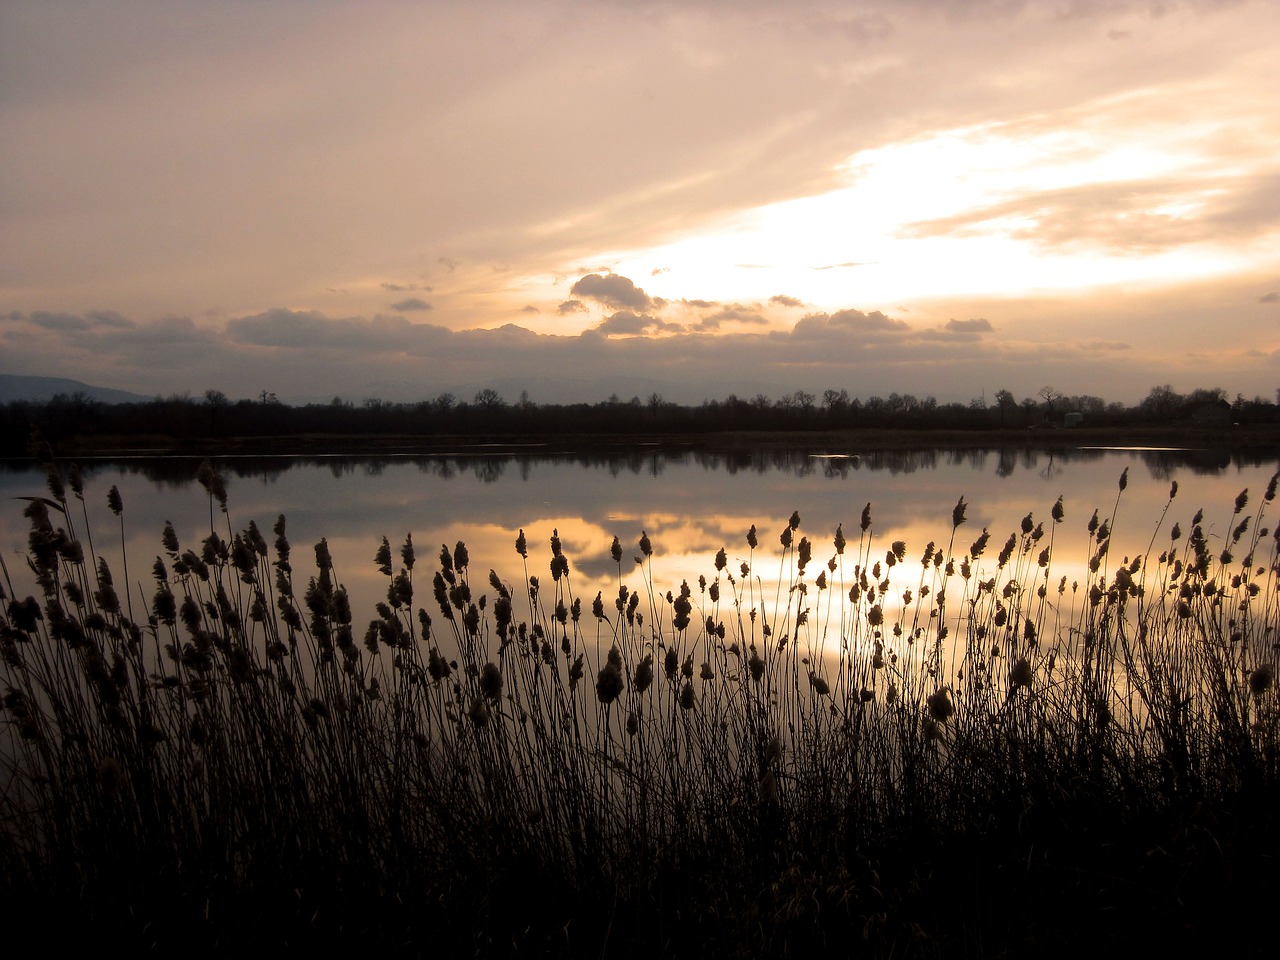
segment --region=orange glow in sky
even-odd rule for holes
[[[0,5],[0,345],[0,373],[70,377],[149,394],[220,389],[237,398],[267,389],[292,402],[345,396],[410,400],[490,386],[539,401],[602,400],[616,389],[692,403],[728,395],[847,388],[853,396],[896,389],[961,401],[1002,388],[1032,396],[1042,385],[1134,403],[1157,383],[1273,396],[1280,362],[1280,128],[1273,3],[1050,2],[960,5],[943,0],[639,3],[617,5],[561,0],[401,3],[88,3],[52,0]]]

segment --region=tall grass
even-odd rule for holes
[[[370,545],[388,590],[370,619],[357,619],[323,540],[298,564],[280,516],[271,543],[255,523],[236,531],[216,472],[200,471],[210,508],[209,536],[186,546],[167,525],[147,585],[114,575],[105,553],[95,552],[82,482],[49,466],[49,496],[28,499],[29,566],[37,596],[23,596],[3,569],[0,851],[4,903],[54,937],[89,937],[172,951],[219,952],[249,943],[359,945],[406,953],[777,954],[852,944],[880,957],[1018,951],[1075,943],[1153,943],[1153,934],[1246,939],[1249,913],[1274,907],[1279,557],[1264,515],[1277,490],[1236,498],[1224,542],[1211,547],[1201,514],[1155,531],[1143,555],[1110,554],[1124,488],[1085,525],[1069,523],[1061,500],[1000,535],[970,531],[961,499],[947,531],[923,548],[877,540],[869,504],[853,530],[810,541],[795,514],[771,537],[747,531],[748,560],[732,566],[724,549],[698,583],[655,584],[649,536],[626,550],[615,538],[616,593],[576,596],[571,562],[553,535],[548,565],[519,533],[507,574],[473,572],[464,543],[442,547],[426,575],[411,541]],[[1088,563],[1073,577],[1054,570],[1062,541],[1084,542]],[[107,501],[125,531],[126,507],[113,487]]]

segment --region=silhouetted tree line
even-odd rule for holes
[[[624,400],[615,395],[600,403],[537,404],[524,394],[512,404],[491,389],[480,390],[469,402],[447,392],[417,403],[402,403],[370,398],[358,404],[336,397],[327,404],[287,405],[265,389],[256,399],[231,400],[214,389],[197,398],[181,395],[138,403],[108,404],[81,393],[57,396],[48,402],[15,401],[0,407],[0,442],[10,456],[25,450],[34,431],[53,443],[74,438],[132,438],[148,441],[286,437],[440,437],[608,435],[689,435],[744,431],[794,432],[866,429],[923,430],[975,430],[1136,425],[1187,422],[1209,424],[1268,424],[1280,422],[1280,389],[1275,400],[1238,396],[1231,402],[1222,388],[1197,389],[1185,395],[1166,385],[1154,387],[1138,405],[1130,407],[1089,395],[1068,395],[1048,386],[1021,401],[1004,388],[964,403],[939,403],[934,397],[895,393],[861,399],[831,388],[819,396],[801,389],[776,399],[760,394],[748,399],[734,395],[693,406],[671,403],[658,394]]]

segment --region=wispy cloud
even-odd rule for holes
[[[104,328],[115,329],[127,329],[133,327],[133,323],[114,311],[91,311],[85,314],[54,313],[43,311],[34,311],[30,317],[32,323],[50,330],[73,331],[84,331]]]
[[[911,238],[976,235],[982,232],[996,232],[1051,248],[1098,248],[1139,252],[1236,236],[1254,238],[1274,229],[1280,218],[1280,175],[1253,177],[1221,178],[1185,178],[1097,183],[1026,193],[1014,198],[942,218],[912,223],[903,228],[900,235]]]
[[[994,328],[988,319],[981,318],[962,320],[950,319],[945,326],[946,331],[964,334],[977,334],[993,332]]]
[[[421,298],[414,297],[399,301],[390,305],[390,309],[403,313],[408,312],[427,311],[433,309],[432,305]]]

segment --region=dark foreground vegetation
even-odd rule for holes
[[[638,437],[705,440],[745,434],[837,442],[851,433],[874,436],[880,445],[929,442],[942,436],[951,442],[1045,442],[1046,431],[1061,430],[1076,443],[1113,442],[1245,444],[1274,443],[1280,424],[1280,404],[1259,397],[1229,401],[1223,389],[1197,389],[1183,396],[1167,385],[1155,388],[1133,408],[1092,396],[1070,396],[1046,387],[1037,397],[1018,400],[1005,389],[962,405],[895,393],[862,399],[831,389],[819,397],[801,390],[777,399],[728,397],[688,407],[668,402],[657,394],[625,401],[615,396],[596,404],[537,404],[524,397],[511,404],[492,390],[482,390],[469,402],[448,393],[417,403],[394,403],[371,398],[358,405],[336,398],[330,403],[290,407],[264,391],[257,399],[233,401],[214,389],[200,399],[178,396],[141,403],[107,404],[80,394],[56,397],[46,403],[14,402],[0,406],[0,455],[23,456],[35,431],[64,456],[178,448],[209,453],[275,448],[288,437],[291,453],[316,448],[374,451],[390,446],[428,448],[442,444],[495,442],[533,444],[551,441],[632,442]]]
[[[508,570],[473,572],[463,542],[419,558],[413,542],[369,544],[388,589],[375,611],[352,611],[323,543],[294,551],[281,516],[272,533],[234,526],[219,476],[203,469],[211,526],[203,543],[182,545],[166,527],[153,564],[86,537],[90,509],[77,474],[49,470],[48,496],[29,499],[29,570],[3,571],[0,892],[8,917],[51,947],[65,940],[189,955],[325,947],[388,955],[672,956],[861,955],[876,957],[994,956],[1199,947],[1270,956],[1275,934],[1280,703],[1275,678],[1280,562],[1267,515],[1277,482],[1204,512],[1169,510],[1143,556],[1111,554],[1127,478],[1101,510],[1059,501],[1000,530],[969,531],[963,500],[928,545],[877,540],[872,508],[810,540],[797,515],[720,552],[695,584],[653,583],[649,537],[613,544],[617,593],[575,596],[573,559],[516,533]],[[1088,565],[1058,569],[1054,551],[1087,545]],[[104,502],[125,527],[129,513],[113,487]]]

